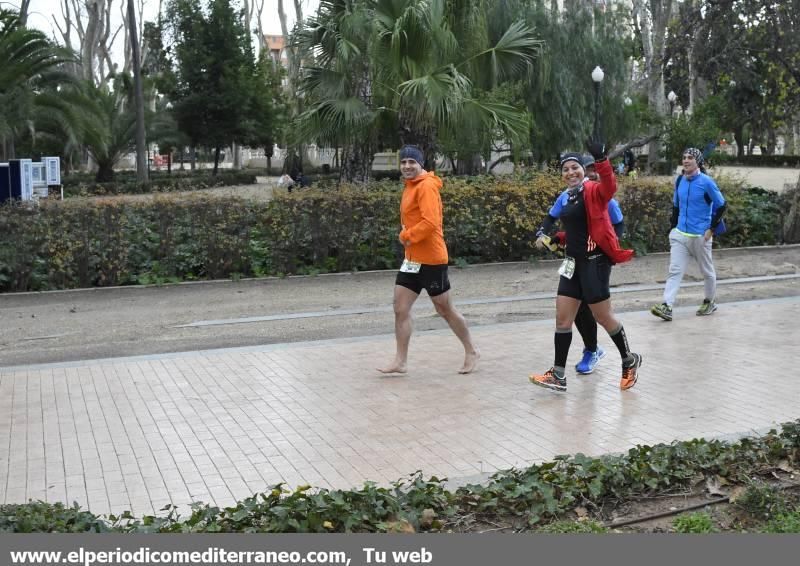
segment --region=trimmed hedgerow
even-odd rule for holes
[[[136,180],[135,176],[118,174],[118,178],[114,181],[106,182],[96,182],[79,173],[65,179],[63,184],[65,198],[70,197],[105,196],[130,194],[165,193],[171,192],[200,190],[209,188],[236,185],[246,185],[256,183],[256,174],[251,171],[236,170],[221,172],[215,176],[207,172],[199,172],[195,174],[186,174],[160,175],[152,176],[147,183],[141,183]]]
[[[642,497],[684,492],[710,478],[730,486],[752,484],[752,477],[773,477],[787,469],[800,468],[800,420],[784,424],[780,432],[773,430],[760,438],[745,438],[735,443],[701,439],[650,446],[636,446],[624,454],[592,458],[579,454],[518,470],[504,471],[494,475],[486,485],[468,485],[449,492],[440,478],[423,479],[420,473],[385,488],[369,483],[356,490],[313,489],[305,485],[291,492],[282,484],[224,509],[196,503],[189,515],[180,517],[174,507],[164,507],[165,514],[137,518],[126,512],[101,518],[79,508],[38,502],[27,505],[0,505],[0,532],[95,532],[99,531],[175,533],[190,532],[396,532],[457,530],[465,521],[503,521],[517,530],[535,528],[561,518],[578,507],[602,509],[607,504]],[[789,529],[793,523],[785,519],[780,528]]]
[[[384,179],[364,187],[314,188],[280,194],[268,202],[198,193],[187,195],[157,195],[141,203],[114,197],[42,202],[38,209],[10,203],[0,208],[0,291],[21,291],[166,282],[201,279],[381,269],[397,267],[402,252],[397,241],[400,183]],[[541,253],[534,246],[536,228],[563,187],[560,178],[539,173],[512,176],[449,177],[442,191],[445,213],[445,234],[451,258],[460,263],[526,260]],[[641,253],[667,250],[672,187],[665,181],[625,179],[618,196],[627,220],[627,244]],[[718,240],[728,247],[779,243],[783,214],[788,208],[777,194],[757,189],[740,189],[723,180],[721,185],[730,205],[728,216],[729,232]]]
[[[708,158],[711,163],[717,165],[725,165],[729,164],[756,167],[800,167],[800,155],[746,155],[741,157],[720,152],[715,152]]]

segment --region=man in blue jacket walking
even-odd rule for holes
[[[726,201],[713,179],[704,172],[702,152],[696,148],[689,148],[684,151],[682,160],[684,172],[676,184],[673,198],[672,229],[669,236],[670,244],[670,264],[663,297],[663,303],[652,307],[650,313],[667,321],[672,321],[672,309],[690,258],[694,258],[698,265],[704,278],[704,301],[695,314],[699,316],[711,315],[717,308],[715,301],[716,283],[716,275],[712,258],[712,244],[714,231],[721,221],[726,209]]]

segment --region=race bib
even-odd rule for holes
[[[419,273],[422,263],[415,262],[405,259],[401,266],[400,271],[406,273]]]
[[[560,275],[570,280],[573,277],[575,269],[575,259],[570,257],[566,257],[562,263],[558,271]]]

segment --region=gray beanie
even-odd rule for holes
[[[411,145],[405,145],[400,151],[400,160],[407,159],[412,159],[422,166],[424,163],[424,157],[422,151],[418,147]]]

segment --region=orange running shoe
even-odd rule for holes
[[[561,378],[557,377],[554,371],[554,368],[551,368],[542,375],[530,375],[529,380],[534,384],[557,391],[566,391],[567,387],[567,382],[566,377]]]
[[[625,390],[629,389],[636,384],[638,377],[638,369],[642,363],[642,355],[632,352],[633,362],[628,365],[623,365],[621,381],[620,382],[620,389]]]

